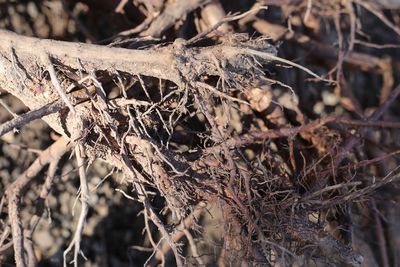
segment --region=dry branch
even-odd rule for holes
[[[36,110],[33,110],[1,125],[0,126],[0,136],[1,136],[14,129],[14,128],[18,128],[29,123],[31,121],[42,118],[43,117],[56,112],[58,112],[66,105],[61,101],[56,101],[56,102],[48,104]]]
[[[190,229],[192,224],[196,224],[200,217],[206,207],[206,203],[200,203],[195,207],[193,212],[182,221],[180,225],[176,227],[175,232],[174,232],[172,237],[171,237],[174,242],[178,242],[184,235],[185,237],[185,230],[186,230]],[[163,258],[169,251],[171,249],[168,243],[169,242],[164,242],[160,245],[163,247],[156,252],[154,256],[149,263],[149,266],[157,266],[158,262],[162,261]]]
[[[275,59],[275,49],[265,42],[253,40],[236,43],[227,43],[211,47],[199,48],[186,48],[183,43],[177,42],[170,46],[148,50],[131,50],[120,48],[112,48],[96,45],[63,42],[50,40],[44,40],[22,36],[0,29],[1,40],[0,45],[0,86],[17,97],[32,110],[40,108],[58,99],[58,95],[52,88],[52,84],[46,79],[37,75],[44,71],[41,65],[41,58],[43,54],[48,54],[59,67],[84,71],[88,73],[95,71],[107,71],[113,74],[120,72],[128,73],[132,75],[143,75],[171,81],[180,86],[199,80],[204,75],[221,75],[220,67],[216,65],[215,58],[223,65],[230,64],[223,70],[233,75],[244,70],[232,68],[238,64],[242,64],[245,70],[253,67],[247,62],[254,62],[255,58],[260,62],[265,63]],[[51,127],[60,133],[65,134],[58,117],[49,115],[45,120],[49,123]],[[35,46],[35,50],[30,49]]]
[[[6,196],[8,200],[8,207],[13,240],[16,263],[18,267],[27,267],[24,252],[24,232],[19,212],[20,210],[21,203],[20,203],[23,191],[29,184],[32,180],[42,169],[44,167],[51,162],[60,158],[69,148],[67,138],[61,138],[42,153],[26,171],[14,182],[11,185],[6,191]]]
[[[86,217],[89,211],[89,198],[90,200],[86,170],[86,155],[84,150],[84,146],[80,143],[75,146],[75,156],[77,160],[77,165],[79,166],[80,186],[80,190],[81,210],[78,221],[76,229],[72,240],[70,244],[64,252],[63,255],[64,259],[63,266],[67,267],[67,262],[66,258],[68,254],[74,246],[73,262],[75,267],[78,267],[78,257],[80,252],[80,245],[83,231],[86,220]]]

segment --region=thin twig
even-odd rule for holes
[[[374,121],[378,121],[389,108],[392,104],[397,98],[400,94],[400,84],[396,86],[396,87],[387,98],[383,104],[369,117],[369,120]]]
[[[0,125],[0,136],[2,136],[8,132],[13,130],[14,128],[18,128],[34,120],[39,119],[50,114],[55,113],[59,111],[66,106],[65,105],[62,101],[56,101],[54,102],[46,105],[36,110],[30,111]]]
[[[46,178],[45,182],[43,183],[42,187],[37,205],[37,209],[38,209],[35,215],[31,218],[29,226],[29,231],[30,231],[28,238],[32,237],[35,230],[37,226],[44,211],[44,204],[52,188],[53,182],[56,177],[55,174],[60,158],[57,158],[49,164],[48,172]]]
[[[67,267],[66,259],[67,255],[72,249],[74,246],[74,254],[73,261],[75,267],[78,267],[78,256],[80,252],[80,245],[82,234],[84,228],[85,222],[89,208],[89,191],[87,179],[86,174],[86,162],[85,158],[86,156],[83,144],[79,143],[75,148],[75,154],[79,168],[80,185],[80,189],[81,210],[76,229],[74,235],[73,239],[70,244],[64,252],[63,255],[64,260],[62,266]]]
[[[183,220],[182,223],[177,226],[171,238],[173,242],[178,242],[184,235],[185,237],[185,230],[191,228],[191,224],[192,226],[200,217],[207,205],[204,203],[199,203],[194,209],[194,211]],[[163,242],[162,245],[161,249],[159,249],[155,255],[149,263],[150,266],[157,266],[158,262],[165,256],[163,255],[167,255],[171,248],[168,242]]]
[[[193,37],[186,42],[185,41],[185,45],[191,45],[206,37],[208,34],[214,31],[219,28],[219,27],[225,23],[234,21],[239,20],[249,15],[253,14],[253,15],[260,11],[261,10],[266,10],[269,8],[266,6],[256,6],[255,8],[251,9],[248,11],[241,14],[237,14],[229,15],[222,19],[211,27],[205,31],[202,32]]]
[[[183,267],[184,265],[182,262],[180,252],[179,254],[178,249],[175,243],[168,232],[166,228],[162,222],[158,217],[156,213],[150,203],[146,197],[142,198],[142,202],[144,206],[145,210],[145,212],[148,212],[150,218],[153,223],[157,226],[159,230],[166,239],[173,252],[175,256],[176,263],[178,267]],[[139,193],[144,191],[143,187]],[[137,188],[143,186],[139,185],[138,184]]]
[[[75,116],[76,112],[66,93],[62,88],[57,77],[53,64],[49,55],[45,52],[44,51],[45,55],[43,57],[44,62],[50,75],[52,83],[57,92],[61,98],[65,103],[70,110],[73,115]]]
[[[52,187],[53,181],[57,167],[60,158],[56,158],[55,160],[50,163],[47,176],[41,190],[39,198],[37,204],[37,209],[35,214],[33,215],[27,228],[25,231],[24,240],[24,244],[27,251],[29,262],[29,267],[33,267],[37,266],[37,262],[32,240],[33,240],[33,235],[44,211],[45,202]]]
[[[0,100],[0,105],[4,107],[7,111],[9,113],[14,117],[12,118],[18,118],[19,116],[11,110],[5,102],[1,99]]]
[[[245,54],[250,54],[261,57],[262,58],[283,63],[297,68],[300,69],[314,77],[322,81],[328,82],[330,83],[334,83],[335,81],[323,78],[307,68],[303,66],[293,62],[274,55],[270,53],[262,52],[257,50],[249,49],[244,49]]]
[[[171,237],[162,221],[158,217],[147,197],[146,192],[143,185],[136,182],[135,181],[134,185],[140,201],[143,205],[145,210],[144,212],[148,212],[149,217],[152,221],[158,228],[158,229],[167,241],[171,248],[174,254],[177,266],[181,267],[184,266],[181,259],[181,256],[178,251],[177,247],[175,243],[171,238]],[[122,155],[122,160],[125,165],[124,167],[129,174],[134,177],[137,176],[141,176],[141,174],[136,171],[133,167],[129,159],[126,155]],[[139,179],[145,180],[143,177]]]
[[[387,244],[383,227],[381,220],[380,216],[379,218],[376,202],[373,198],[370,202],[372,206],[371,212],[373,213],[375,224],[376,234],[379,245],[380,254],[382,261],[382,267],[389,267],[390,265],[389,261],[387,248]]]
[[[284,137],[292,137],[302,132],[310,131],[323,125],[329,123],[335,123],[352,125],[362,127],[379,127],[398,128],[400,127],[400,123],[389,122],[379,121],[362,121],[342,119],[337,117],[324,117],[326,118],[321,118],[304,125],[296,127],[274,129],[267,132],[259,131],[255,131],[225,140],[224,143],[203,149],[202,152],[206,154],[211,153],[217,153],[222,149],[224,144],[229,148],[244,146],[253,143],[258,140],[262,140],[273,139]],[[348,151],[349,147],[345,145],[346,149],[343,151]],[[357,137],[354,137],[354,142],[357,141]],[[193,155],[199,154],[198,152],[194,152]]]
[[[22,196],[22,192],[37,174],[41,171],[44,166],[58,158],[60,158],[69,148],[67,138],[62,137],[55,142],[55,143],[45,150],[42,153],[22,175],[13,183],[10,186],[6,191],[6,195],[8,199],[8,207],[14,247],[15,259],[17,267],[27,267],[24,250],[24,237],[20,215],[20,200]]]
[[[306,24],[308,21],[308,19],[311,13],[312,7],[312,0],[307,0],[307,7],[306,11],[304,15],[303,22]]]
[[[387,26],[390,28],[400,36],[400,28],[399,28],[388,20],[383,13],[376,8],[371,2],[362,0],[353,0],[353,2],[354,2],[361,6],[373,14],[379,19]]]

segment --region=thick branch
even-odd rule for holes
[[[91,70],[103,69],[114,69],[126,72],[151,76],[173,80],[177,79],[177,73],[172,73],[170,53],[164,49],[160,49],[156,51],[138,50],[131,50],[120,48],[113,48],[97,45],[59,41],[21,36],[6,30],[0,30],[1,41],[0,44],[0,51],[4,56],[10,54],[13,49],[18,57],[27,56],[37,61],[41,56],[40,52],[47,52],[55,60],[64,65],[78,69],[83,68]]]
[[[46,40],[21,36],[5,30],[0,30],[0,87],[19,98],[27,106],[32,110],[40,108],[54,101],[59,100],[59,96],[50,80],[43,75],[45,68],[42,59],[44,54],[51,57],[56,67],[71,70],[72,73],[78,70],[88,73],[95,71],[106,71],[110,76],[118,72],[124,72],[133,75],[141,75],[155,77],[171,81],[180,86],[199,80],[205,75],[226,76],[232,84],[239,86],[245,73],[253,73],[260,63],[266,63],[277,59],[275,48],[260,40],[250,40],[230,41],[220,45],[200,48],[190,48],[185,46],[185,42],[179,40],[172,45],[161,48],[154,48],[146,50],[132,50],[121,48],[113,48],[96,45]],[[60,133],[65,134],[64,128],[57,113],[43,119],[55,130]],[[76,111],[85,114],[90,114],[82,107]]]

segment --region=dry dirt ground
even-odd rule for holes
[[[400,158],[400,0],[180,0],[0,0],[0,266],[273,266],[400,266],[399,162]]]

